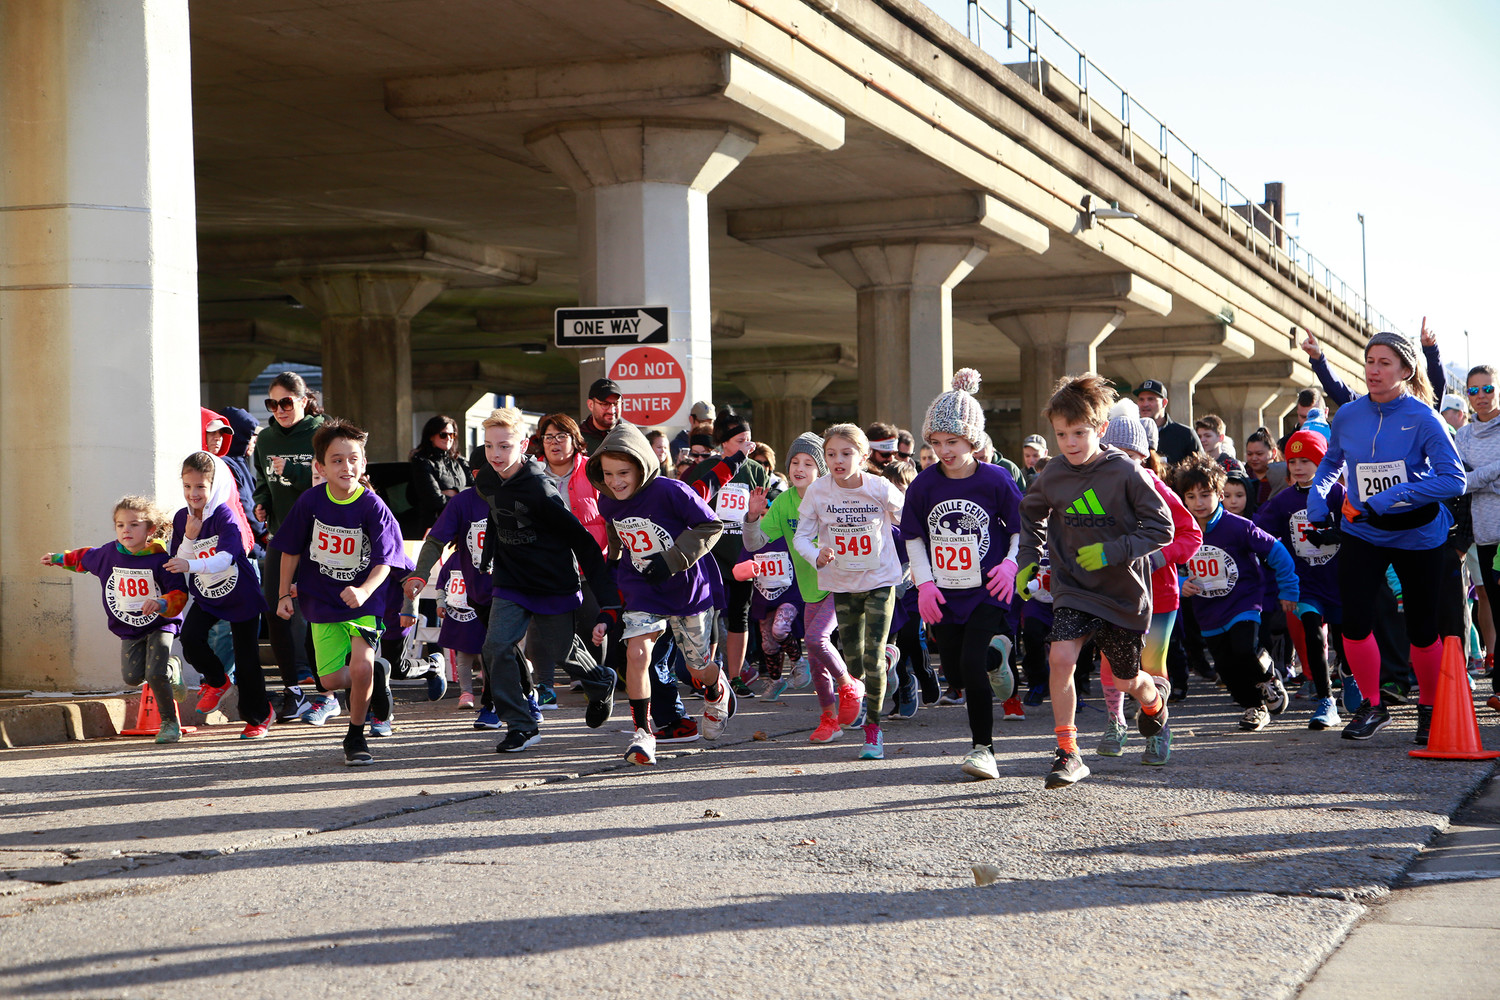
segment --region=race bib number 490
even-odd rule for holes
[[[1226,596],[1234,589],[1239,577],[1237,565],[1233,557],[1217,546],[1203,545],[1186,564],[1190,581],[1199,587],[1202,596],[1213,598]]]

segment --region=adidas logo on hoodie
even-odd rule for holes
[[[1093,489],[1089,488],[1069,505],[1063,516],[1064,522],[1071,527],[1086,528],[1111,527],[1116,525],[1116,519],[1104,510]]]

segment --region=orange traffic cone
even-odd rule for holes
[[[132,728],[121,731],[120,735],[129,736],[157,736],[161,728],[161,718],[158,706],[149,685],[143,683],[136,725]],[[180,730],[184,733],[195,732],[195,727],[183,725]]]
[[[1441,665],[1428,744],[1426,748],[1409,751],[1410,757],[1457,760],[1483,760],[1500,758],[1500,751],[1486,751],[1482,745],[1465,666],[1465,656],[1459,638],[1450,636],[1445,638]]]

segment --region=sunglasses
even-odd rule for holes
[[[269,412],[274,413],[279,409],[289,411],[293,410],[297,401],[297,397],[291,396],[286,396],[279,399],[271,398],[265,398],[265,404],[266,408]]]
[[[441,431],[434,435],[435,436],[447,440],[451,440],[456,436],[454,432],[450,431]]]
[[[1466,387],[1467,394],[1472,397],[1478,395],[1481,391],[1486,395],[1493,395],[1495,391],[1495,387],[1492,383],[1482,386]]]

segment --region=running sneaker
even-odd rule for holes
[[[1107,718],[1105,731],[1096,751],[1098,755],[1108,757],[1121,757],[1129,736],[1129,728],[1122,722],[1117,721],[1112,718]]]
[[[965,774],[979,780],[992,779],[998,779],[998,771],[991,746],[976,744],[963,760],[960,766],[961,771]]]
[[[516,753],[526,750],[538,743],[541,735],[539,730],[513,728],[508,730],[506,735],[496,747],[496,753]]]
[[[300,685],[284,689],[281,707],[275,714],[278,721],[291,721],[299,718],[313,706],[306,698]]]
[[[1368,740],[1382,729],[1389,725],[1391,721],[1389,711],[1384,704],[1372,705],[1366,700],[1344,728],[1341,734],[1342,738],[1352,740]]]
[[[654,738],[658,744],[677,744],[694,742],[700,738],[699,728],[695,720],[686,716],[655,731]]]
[[[868,709],[867,705],[862,701],[859,706],[858,714],[853,722],[846,728],[853,729],[861,729],[866,725]]]
[[[791,670],[791,684],[794,689],[801,690],[811,686],[812,680],[810,662],[806,657],[801,657]]]
[[[1500,712],[1500,693],[1489,697],[1486,702],[1487,707],[1497,712]]]
[[[262,722],[247,722],[239,738],[243,740],[255,740],[267,738],[270,727],[272,723],[272,717]]]
[[[938,699],[937,704],[941,706],[965,706],[966,698],[964,693],[950,688],[942,693]]]
[[[615,691],[616,671],[606,667],[601,669],[608,674],[608,684],[606,692],[602,697],[590,699],[586,707],[585,716],[585,723],[588,728],[597,729],[610,719],[613,711]]]
[[[886,692],[894,693],[898,689],[897,674],[897,665],[901,657],[899,648],[894,643],[887,643],[884,649],[886,672]]]
[[[924,705],[936,705],[941,697],[941,688],[936,675],[930,665],[924,667],[918,662],[916,666],[921,690],[921,700]]]
[[[1007,722],[1017,722],[1024,721],[1026,717],[1023,705],[1020,699],[1014,695],[1005,700],[1002,706],[1003,712],[1003,720]]]
[[[343,741],[343,747],[346,766],[361,766],[371,764],[373,760],[365,736],[361,734],[347,734]]]
[[[461,710],[472,710],[475,704],[475,700],[474,695],[470,692],[461,692],[458,701],[458,708]]]
[[[554,688],[547,685],[537,685],[535,693],[540,711],[552,711],[558,709],[558,698]]]
[[[840,737],[842,730],[837,718],[831,711],[823,711],[819,724],[811,734],[809,738],[810,742],[819,743],[828,743]]]
[[[713,701],[705,700],[700,730],[703,737],[709,740],[717,740],[723,734],[727,722],[737,712],[737,696],[731,684],[725,683],[722,674],[719,686],[719,697]]]
[[[340,708],[337,698],[331,694],[325,693],[311,700],[309,709],[300,716],[302,721],[310,725],[321,726],[339,714]]]
[[[196,707],[199,712],[206,715],[217,709],[221,700],[233,686],[227,679],[225,684],[221,686],[216,686],[203,682],[200,687],[200,698]]]
[[[154,740],[155,744],[168,744],[180,741],[182,734],[180,723],[174,719],[163,719],[158,733]]]
[[[918,708],[919,692],[917,680],[913,675],[906,683],[898,686],[896,700],[895,717],[903,719],[910,719],[916,715]]]
[[[1413,741],[1418,746],[1428,746],[1430,731],[1433,716],[1434,706],[1430,705],[1423,705],[1419,703],[1417,707],[1417,729]]]
[[[1269,713],[1264,705],[1259,705],[1246,708],[1239,724],[1240,729],[1249,732],[1256,732],[1262,730],[1269,724],[1270,718]]]
[[[863,709],[865,694],[865,686],[861,680],[850,677],[848,683],[840,687],[838,691],[838,707],[837,716],[840,724],[846,726],[853,725]]]
[[[1318,699],[1314,712],[1309,720],[1308,726],[1309,730],[1325,730],[1337,725],[1342,721],[1339,714],[1335,700],[1331,697]]]
[[[1405,686],[1393,681],[1388,681],[1380,685],[1382,705],[1392,704],[1401,705],[1407,704],[1410,699],[1409,693]]]
[[[1303,701],[1316,699],[1315,687],[1310,679],[1303,679],[1292,698],[1296,700]]]
[[[883,734],[878,724],[870,723],[864,726],[865,743],[859,755],[860,760],[879,760],[884,759],[884,753]]]
[[[779,701],[792,686],[791,678],[783,673],[782,677],[773,679],[768,677],[761,693],[761,698],[766,701],[773,702]]]
[[[542,720],[542,709],[538,701],[537,693],[533,692],[527,692],[526,697],[528,712],[533,722],[540,724]]]
[[[391,719],[377,719],[372,712],[367,711],[366,724],[370,735],[376,737],[388,737],[392,735]]]
[[[742,677],[736,677],[728,683],[738,698],[753,699],[757,696],[747,683]]]
[[[477,730],[498,730],[500,726],[500,721],[494,707],[483,707],[479,712],[473,724],[473,728]]]
[[[1151,766],[1163,766],[1168,763],[1171,753],[1172,737],[1170,727],[1165,727],[1156,735],[1148,738],[1141,759],[1141,764]]]
[[[1091,773],[1077,752],[1067,751],[1059,747],[1055,750],[1053,766],[1045,778],[1045,788],[1056,789],[1071,786]]]
[[[1170,692],[1170,687],[1164,678],[1154,678],[1159,707],[1158,711],[1154,714],[1148,714],[1143,708],[1138,712],[1136,722],[1137,728],[1141,735],[1148,738],[1157,734],[1167,725],[1169,716],[1168,699]],[[1283,698],[1285,693],[1283,689]]]
[[[446,674],[446,664],[441,653],[434,653],[429,659],[432,665],[425,678],[427,691],[427,697],[429,701],[439,701],[445,696],[448,684]]]
[[[742,667],[740,672],[739,679],[744,682],[747,686],[752,685],[761,675],[759,668],[750,662],[746,662]]]
[[[1288,706],[1290,700],[1281,679],[1273,673],[1270,678],[1257,685],[1264,703],[1270,714],[1276,715],[1282,714]]]
[[[1031,685],[1028,689],[1027,693],[1024,699],[1024,705],[1028,707],[1039,707],[1046,702],[1048,694],[1048,685],[1044,683],[1037,685]]]
[[[1345,676],[1342,680],[1341,697],[1345,710],[1351,713],[1357,712],[1365,700],[1355,679],[1351,676]]]
[[[654,765],[656,761],[656,738],[650,731],[638,728],[624,756],[625,761],[633,764],[645,766]]]

